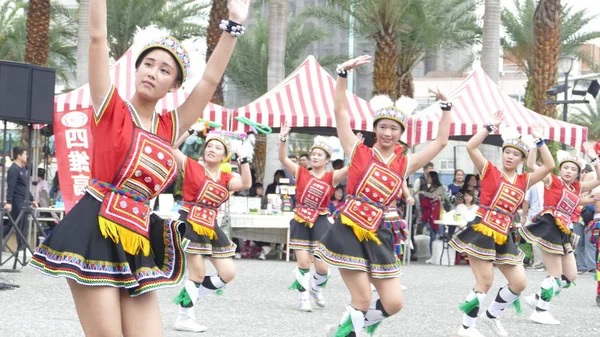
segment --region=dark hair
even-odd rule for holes
[[[15,146],[17,147],[14,147],[12,152],[13,156],[13,160],[14,160],[19,156],[23,154],[26,150],[25,148],[20,146]]]
[[[142,61],[146,56],[149,53],[154,50],[159,49],[164,51],[168,53],[176,64],[177,75],[175,80],[178,85],[180,86],[183,82],[183,73],[178,61],[172,53],[163,48],[159,47],[154,47],[146,50],[139,55],[135,63],[135,67],[136,71],[137,71]]]
[[[37,177],[44,178],[45,178],[46,172],[46,170],[42,168],[38,168],[37,173]]]
[[[253,197],[257,196],[257,192],[258,188],[263,188],[264,190],[263,184],[257,182],[253,184],[249,191],[249,196]]]
[[[340,169],[344,167],[344,160],[340,159],[337,159],[332,162],[332,167],[335,169]],[[339,168],[336,168],[337,167]]]
[[[297,156],[293,155],[288,156],[289,159],[297,159]]]
[[[280,169],[276,171],[275,170],[274,177],[274,181],[278,175],[279,176],[282,178],[285,178],[286,176],[284,171]],[[275,181],[276,183],[278,182],[276,181]]]
[[[343,187],[338,186],[338,187],[335,188],[334,192],[331,197],[331,200],[336,200],[335,197],[335,193],[339,190],[343,191],[342,192],[342,199],[339,201],[343,201],[345,196],[345,191]]]
[[[424,170],[430,167],[434,167],[434,166],[433,162],[429,162],[423,167],[423,171]]]
[[[431,187],[436,188],[440,187],[441,185],[441,184],[438,173],[435,171],[431,171],[429,174],[429,176],[431,180]]]
[[[309,154],[305,153],[301,154],[299,157],[300,159],[304,157],[304,159],[305,157],[308,161],[310,158]]]
[[[462,199],[464,203],[465,199],[464,196],[468,195],[472,197],[472,200],[471,205],[475,204],[475,197],[474,192],[465,190],[462,194]]]
[[[477,175],[473,174],[467,174],[465,177],[464,184],[465,182],[465,186],[468,186],[468,184],[471,179],[471,178],[475,178],[476,182],[478,183]]]
[[[453,182],[456,181],[456,177],[458,173],[458,172],[462,172],[464,176],[464,171],[461,169],[456,169],[454,173],[453,180]]]

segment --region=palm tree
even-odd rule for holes
[[[213,0],[212,3],[209,16],[209,23],[207,31],[207,43],[206,62],[210,58],[221,36],[222,31],[219,27],[221,20],[227,18],[229,14],[227,4],[227,0]],[[222,78],[212,97],[211,102],[220,105],[224,105],[224,99],[223,80]]]
[[[514,0],[515,11],[513,12],[505,8],[502,11],[502,24],[506,32],[506,37],[501,40],[504,58],[516,64],[526,74],[528,79],[524,105],[533,110],[533,95],[534,82],[533,73],[535,36],[533,29],[537,0]],[[597,19],[599,15],[589,15],[587,10],[575,11],[570,6],[563,9],[561,17],[560,44],[560,53],[576,56],[581,60],[592,66],[596,66],[593,59],[580,48],[585,43],[600,37],[600,30],[583,30],[588,24]]]
[[[374,89],[372,94],[386,94],[394,98],[401,95],[414,96],[414,86],[411,72],[426,55],[426,51],[436,49],[440,51],[463,49],[477,41],[479,31],[474,13],[476,2],[469,0],[424,0],[420,1],[398,0],[377,0],[367,1],[345,0],[326,0],[328,6],[309,6],[303,14],[321,19],[346,29],[350,28],[348,17],[353,16],[355,20],[355,32],[375,42],[375,51],[373,81]]]
[[[76,59],[72,49],[75,44],[76,38],[76,34],[75,30],[76,24],[72,19],[74,17],[73,12],[61,6],[55,2],[51,2],[51,22],[49,30],[49,52],[46,66],[55,69],[57,78],[61,79],[67,87],[69,84],[68,78],[75,68],[76,63]],[[5,60],[19,62],[25,62],[26,47],[27,41],[27,18],[25,14],[28,5],[27,1],[20,0],[4,2],[0,5],[0,59]]]
[[[173,36],[181,41],[193,37],[203,36],[206,32],[205,27],[198,21],[205,16],[207,5],[193,0],[129,0],[127,1],[113,1],[107,6],[108,26],[108,38],[110,42],[110,52],[113,59],[118,59],[131,47],[137,27],[144,27],[153,24],[170,29]]]
[[[42,66],[47,66],[50,44],[50,35],[49,31],[50,27],[50,0],[30,0],[27,10],[26,31],[27,41],[26,45],[25,62]]]
[[[543,104],[546,94],[546,90],[555,85],[557,81],[557,67],[560,54],[561,7],[560,0],[539,0],[536,10],[535,10],[533,23],[535,40],[534,45],[534,51],[532,67],[533,88],[532,89],[532,110],[533,110],[545,116],[555,116],[555,110],[554,106]]]
[[[485,0],[485,8],[483,34],[483,43],[481,63],[483,69],[492,80],[496,83],[498,83],[499,75],[499,67],[500,45],[500,29],[501,7],[500,0]]]
[[[235,85],[243,91],[246,96],[252,99],[260,97],[269,90],[267,65],[269,45],[269,36],[268,21],[262,15],[257,14],[255,24],[238,43],[227,69],[227,75]],[[289,18],[287,29],[287,36],[284,55],[284,77],[290,74],[305,58],[304,50],[314,42],[322,41],[328,38],[328,30],[321,26],[310,26],[305,24],[306,18],[299,16]],[[347,57],[344,55],[328,55],[317,58],[321,66],[332,68],[343,61]]]
[[[587,104],[585,109],[578,107],[573,108],[578,112],[570,115],[569,122],[583,126],[588,127],[588,138],[595,141],[600,139],[600,98],[596,99],[595,107],[591,104]]]

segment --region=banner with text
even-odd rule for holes
[[[92,111],[91,108],[82,110],[62,112],[55,112],[54,119],[54,125],[55,147],[58,165],[59,183],[66,214],[80,199],[84,195],[84,191],[91,178],[90,165],[93,138],[91,132],[91,123],[93,123]]]

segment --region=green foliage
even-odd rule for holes
[[[226,75],[245,93],[248,98],[253,99],[260,97],[268,91],[267,80],[268,54],[269,44],[267,19],[260,14],[257,14],[255,25],[238,41],[236,48],[226,70]],[[286,76],[299,66],[305,57],[304,50],[311,44],[328,38],[327,28],[305,24],[306,18],[299,16],[293,17],[288,20],[285,58],[284,62]],[[321,66],[332,68],[346,59],[346,55],[329,55],[317,58]]]
[[[600,98],[598,98],[595,103],[595,106],[589,104],[584,108],[578,107],[574,107],[575,113],[570,115],[569,122],[583,126],[588,127],[588,139],[596,141],[596,140],[600,140]]]

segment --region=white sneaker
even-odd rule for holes
[[[266,260],[266,254],[263,252],[261,252],[258,258],[260,260]]]
[[[502,337],[506,337],[508,336],[508,332],[504,329],[500,321],[498,318],[494,319],[489,318],[485,312],[484,313],[484,314],[480,316],[480,321],[481,321],[488,325],[492,331],[496,336]]]
[[[304,292],[300,292],[298,296],[299,298],[299,310],[303,312],[312,312],[312,308],[310,302],[310,297],[309,293],[306,291]]]
[[[536,294],[531,294],[525,297],[525,302],[533,309],[535,309],[537,306],[538,299],[536,298]]]
[[[535,310],[529,318],[531,320],[536,323],[550,325],[559,325],[560,321],[556,320],[550,313],[549,311],[539,311]]]
[[[471,327],[467,329],[465,328],[461,325],[458,331],[458,336],[465,337],[486,337],[478,331],[476,327]]]
[[[174,324],[174,329],[178,331],[191,332],[195,332],[197,333],[206,331],[208,327],[198,324],[194,318],[184,314],[180,313],[177,317]]]
[[[316,305],[319,307],[325,307],[325,301],[324,297],[322,293],[322,289],[315,290],[311,289],[310,292],[311,295],[315,301]]]
[[[237,259],[241,259],[242,257],[240,253],[236,253],[234,258]]]

